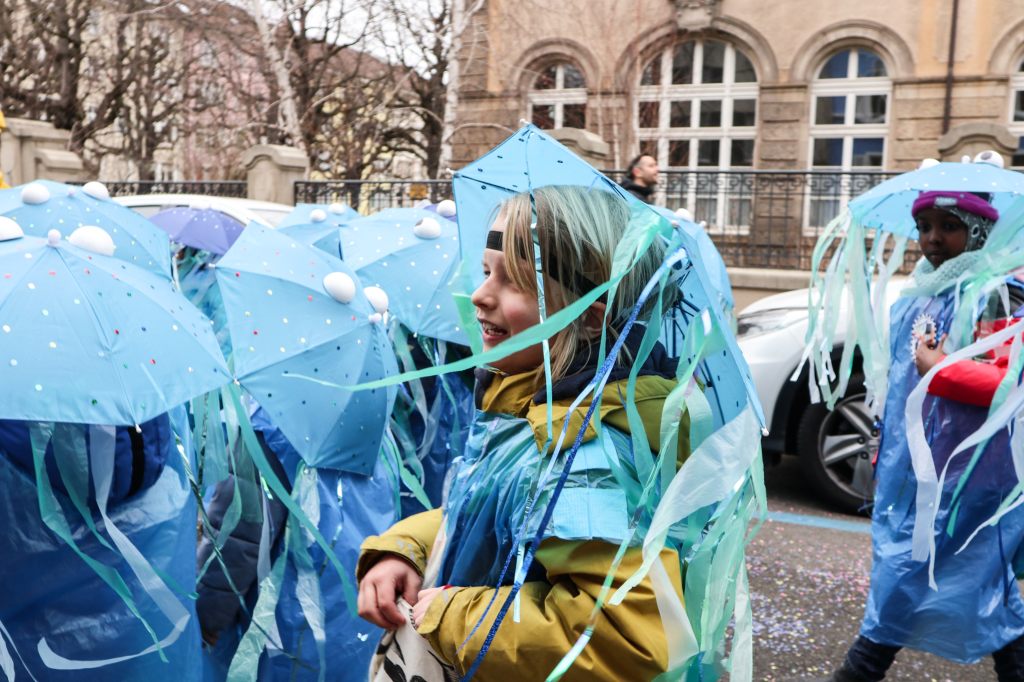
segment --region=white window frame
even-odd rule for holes
[[[702,83],[705,40],[699,38],[674,44],[662,50],[659,56],[661,77],[659,85],[639,85],[633,107],[634,131],[639,141],[655,140],[658,164],[662,170],[717,171],[732,171],[731,152],[733,140],[751,140],[755,145],[751,166],[736,167],[753,170],[756,156],[757,121],[759,117],[759,81],[735,83],[736,46],[724,40],[710,39],[725,45],[722,83]],[[727,224],[726,175],[719,179],[719,190],[713,198],[714,206],[713,214],[700,215],[698,200],[707,201],[712,197],[699,196],[695,184],[687,190],[686,205],[698,220],[706,220],[711,233],[749,234],[750,224]],[[694,42],[693,84],[671,84],[672,64],[675,50],[687,42]],[[749,126],[732,126],[735,100],[755,100],[755,123]],[[707,101],[721,101],[721,125],[717,127],[699,127],[701,103]],[[719,163],[715,166],[698,166],[698,146],[700,140],[718,140]],[[672,102],[690,101],[690,127],[670,127]],[[640,128],[640,102],[659,102],[658,128]],[[669,148],[671,141],[689,141],[688,166],[669,166]],[[660,204],[665,202],[664,190],[659,190],[658,197]],[[733,200],[752,202],[752,196]],[[752,204],[747,212],[752,216]]]
[[[850,47],[831,52],[817,66],[810,90],[810,105],[809,132],[807,144],[807,166],[810,170],[841,173],[883,171],[887,165],[890,146],[889,137],[893,98],[891,77],[857,77],[860,50],[870,51],[880,59],[880,55],[870,48]],[[886,99],[885,121],[881,123],[855,124],[857,96],[885,95]],[[882,163],[878,166],[853,166],[853,142],[855,138],[882,138]],[[824,138],[842,138],[842,156],[840,166],[814,166],[814,140]],[[818,97],[845,97],[844,124],[816,124]],[[847,48],[850,52],[846,78],[820,78],[820,72],[831,57]],[[811,224],[811,192],[807,191],[804,198],[803,221],[803,233],[812,236],[825,226]],[[850,185],[845,176],[836,197],[839,202],[838,213],[844,209],[852,197]],[[825,201],[830,199],[816,197],[812,200]],[[891,68],[883,61],[888,75]]]
[[[539,74],[533,77],[528,95],[528,103],[527,120],[533,121],[533,110],[536,105],[546,106],[553,105],[555,114],[553,118],[554,128],[563,128],[564,116],[564,105],[587,104],[587,89],[585,84],[583,88],[564,88],[564,66],[569,65],[576,69],[586,81],[581,69],[567,61],[563,61],[556,64],[556,80],[554,89],[534,89],[534,85]],[[586,111],[584,117],[584,125],[586,125]],[[550,64],[544,68],[549,68]]]
[[[1024,136],[1024,120],[1015,120],[1017,94],[1024,91],[1024,57],[1018,63],[1017,71],[1011,74],[1010,79],[1010,93],[1008,109],[1008,123],[1007,127],[1010,133],[1018,138],[1018,145]],[[1012,156],[1007,165],[1016,168],[1024,168],[1024,166],[1012,166]]]

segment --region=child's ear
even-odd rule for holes
[[[588,339],[599,338],[605,325],[604,319],[606,311],[606,304],[602,301],[594,301],[585,311],[583,315],[584,327],[584,331]]]

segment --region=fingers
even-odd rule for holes
[[[376,604],[377,609],[383,619],[388,624],[383,626],[392,629],[400,627],[407,622],[406,617],[402,614],[397,605],[394,582],[390,580],[384,580],[377,584]]]
[[[379,627],[388,629],[392,626],[384,619],[377,606],[377,599],[376,586],[370,581],[364,579],[361,583],[358,598],[358,612],[361,617]]]
[[[402,596],[410,605],[414,605],[418,602],[422,595],[420,591],[422,584],[422,577],[414,571],[410,570],[406,575],[404,581],[404,588],[402,591]]]

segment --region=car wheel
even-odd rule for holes
[[[852,377],[846,394],[831,411],[822,403],[810,404],[800,419],[797,437],[797,448],[803,474],[819,495],[827,502],[848,513],[868,513],[874,492],[874,472],[873,461],[878,449],[880,434],[865,402],[866,395],[862,378]]]

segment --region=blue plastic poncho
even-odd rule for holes
[[[185,463],[177,447],[175,433],[184,435],[184,410],[177,409],[141,425],[141,433],[130,427],[119,427],[114,434],[114,458],[107,512],[111,526],[122,532],[161,577],[187,619],[177,639],[162,648],[168,662],[162,662],[157,652],[131,657],[153,645],[153,639],[122,599],[61,539],[42,523],[28,423],[0,421],[0,523],[5,530],[0,536],[0,582],[7,592],[0,602],[0,616],[18,652],[13,655],[17,679],[62,680],[132,680],[188,682],[200,679],[199,631],[190,594],[195,582],[195,540],[196,508],[185,473]],[[88,484],[89,471],[65,469],[64,477],[60,474],[55,449],[63,450],[61,457],[72,457],[90,450],[64,446],[77,439],[89,449],[94,436],[85,425],[58,425],[44,455],[49,481],[77,545],[87,555],[117,570],[131,591],[140,614],[162,640],[174,629],[123,557],[97,539],[73,505],[68,491]],[[81,668],[52,669],[41,660],[38,645],[43,639],[56,656],[84,663],[124,657],[129,659],[101,667],[80,664]],[[106,545],[112,545],[109,530],[102,528],[94,486],[84,499]],[[82,461],[88,470],[96,466]]]
[[[951,496],[971,457],[962,455],[953,460],[945,479],[935,524],[934,575],[937,591],[929,587],[929,562],[912,560],[913,531],[917,514],[917,483],[908,444],[905,411],[906,400],[921,379],[914,363],[911,334],[916,321],[933,319],[939,336],[949,331],[954,318],[955,290],[933,297],[904,297],[892,307],[891,318],[889,387],[884,409],[884,427],[877,468],[877,484],[872,524],[873,558],[871,585],[861,633],[872,641],[924,650],[963,663],[973,662],[1024,635],[1024,607],[1010,561],[1024,539],[1024,507],[1010,512],[996,525],[985,528],[958,554],[971,533],[993,515],[1017,482],[1006,429],[993,436],[963,491],[957,516],[950,536]],[[928,395],[924,402],[923,423],[937,471],[941,471],[960,442],[984,423],[988,410]]]
[[[283,561],[283,570],[275,589],[279,590],[273,619],[246,627],[258,627],[272,633],[259,660],[257,679],[264,682],[281,680],[296,681],[324,679],[357,682],[366,681],[370,660],[383,631],[355,615],[355,606],[347,601],[341,580],[321,549],[294,519],[288,519],[279,536],[268,541],[275,547],[273,562]],[[371,476],[322,468],[309,467],[261,409],[253,417],[253,426],[260,432],[267,447],[278,460],[298,503],[331,544],[340,561],[354,573],[360,544],[365,537],[381,532],[397,520],[397,480],[393,463],[381,456]],[[224,680],[240,634],[231,628],[211,652],[205,680]],[[271,510],[270,517],[281,517],[285,510]],[[245,572],[234,565],[227,567],[233,574]],[[250,593],[249,608],[254,609]],[[260,589],[269,587],[264,580]]]

